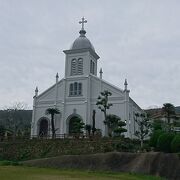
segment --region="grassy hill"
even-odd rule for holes
[[[3,180],[30,180],[34,179],[43,180],[89,180],[112,180],[116,179],[123,180],[161,180],[161,178],[151,176],[139,175],[135,174],[123,173],[101,172],[82,171],[78,170],[62,170],[58,169],[42,168],[27,167],[19,166],[0,166],[0,179]]]
[[[153,175],[160,176],[164,177],[168,179],[179,180],[180,178],[180,162],[178,156],[175,154],[169,154],[150,152],[152,153],[135,153],[115,152],[109,153],[102,153],[87,155],[68,155],[51,158],[32,160],[26,161],[22,164],[37,167],[55,168],[76,169],[96,171],[103,171],[118,172],[137,173]]]

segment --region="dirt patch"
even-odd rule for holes
[[[127,172],[131,172],[147,174],[159,176],[164,177],[170,180],[180,180],[180,160],[176,154],[152,153],[130,153],[116,152],[111,153],[104,153],[88,155],[67,155],[51,158],[42,159],[25,161],[24,164],[27,165],[40,167],[69,168],[83,169],[92,170],[103,170],[108,171]]]

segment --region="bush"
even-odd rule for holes
[[[161,130],[157,130],[153,132],[150,138],[149,145],[152,147],[157,147],[157,143],[159,136],[163,134],[163,131]]]
[[[12,161],[5,160],[1,161],[0,162],[0,166],[6,166],[11,165],[15,166],[20,165],[20,163],[16,161]]]
[[[119,143],[114,143],[113,145],[113,149],[119,152],[131,152],[135,151],[135,147],[134,147],[133,143],[129,142],[127,143],[122,141]]]
[[[151,151],[151,149],[148,143],[144,143],[142,148],[141,148],[143,152],[147,152]]]
[[[168,152],[166,153],[171,152],[171,143],[175,135],[171,133],[164,133],[160,135],[157,142],[157,146],[158,150],[162,151],[163,152]]]
[[[175,136],[172,141],[171,144],[171,151],[177,153],[179,153],[180,151],[180,134],[179,134],[175,135]]]

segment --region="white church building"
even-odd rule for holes
[[[59,80],[58,73],[56,76],[56,80],[55,84],[40,94],[38,94],[38,90],[36,87],[33,103],[33,111],[31,127],[31,136],[38,136],[42,134],[47,135],[51,135],[51,128],[50,115],[46,115],[45,111],[49,108],[56,108],[60,110],[60,114],[55,115],[55,128],[57,129],[56,134],[69,134],[70,130],[70,126],[69,125],[76,117],[81,118],[84,123],[92,125],[93,110],[97,111],[96,112],[95,121],[95,126],[97,129],[101,129],[102,135],[106,135],[104,122],[104,114],[98,108],[96,104],[98,97],[102,91],[107,90],[113,94],[109,98],[109,102],[113,104],[110,108],[107,113],[112,114],[119,116],[122,120],[126,122],[127,131],[124,136],[131,138],[134,138],[134,132],[138,129],[137,125],[134,120],[134,114],[143,112],[141,108],[129,97],[129,91],[127,87],[127,83],[126,79],[122,89],[106,81],[102,77],[102,69],[100,69],[100,75],[98,75],[97,65],[99,57],[95,49],[90,41],[86,36],[86,32],[84,29],[84,25],[87,21],[82,18],[81,25],[82,23],[82,27],[79,32],[80,36],[74,41],[70,49],[62,51],[65,53],[65,75],[63,79]]]

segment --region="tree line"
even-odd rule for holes
[[[14,105],[10,107],[3,109],[5,110],[0,110],[0,139],[3,139],[5,135],[14,139],[17,137],[27,136],[28,137],[30,136],[30,132],[32,115],[32,110],[27,110],[25,104],[18,102],[20,103],[14,103]]]

